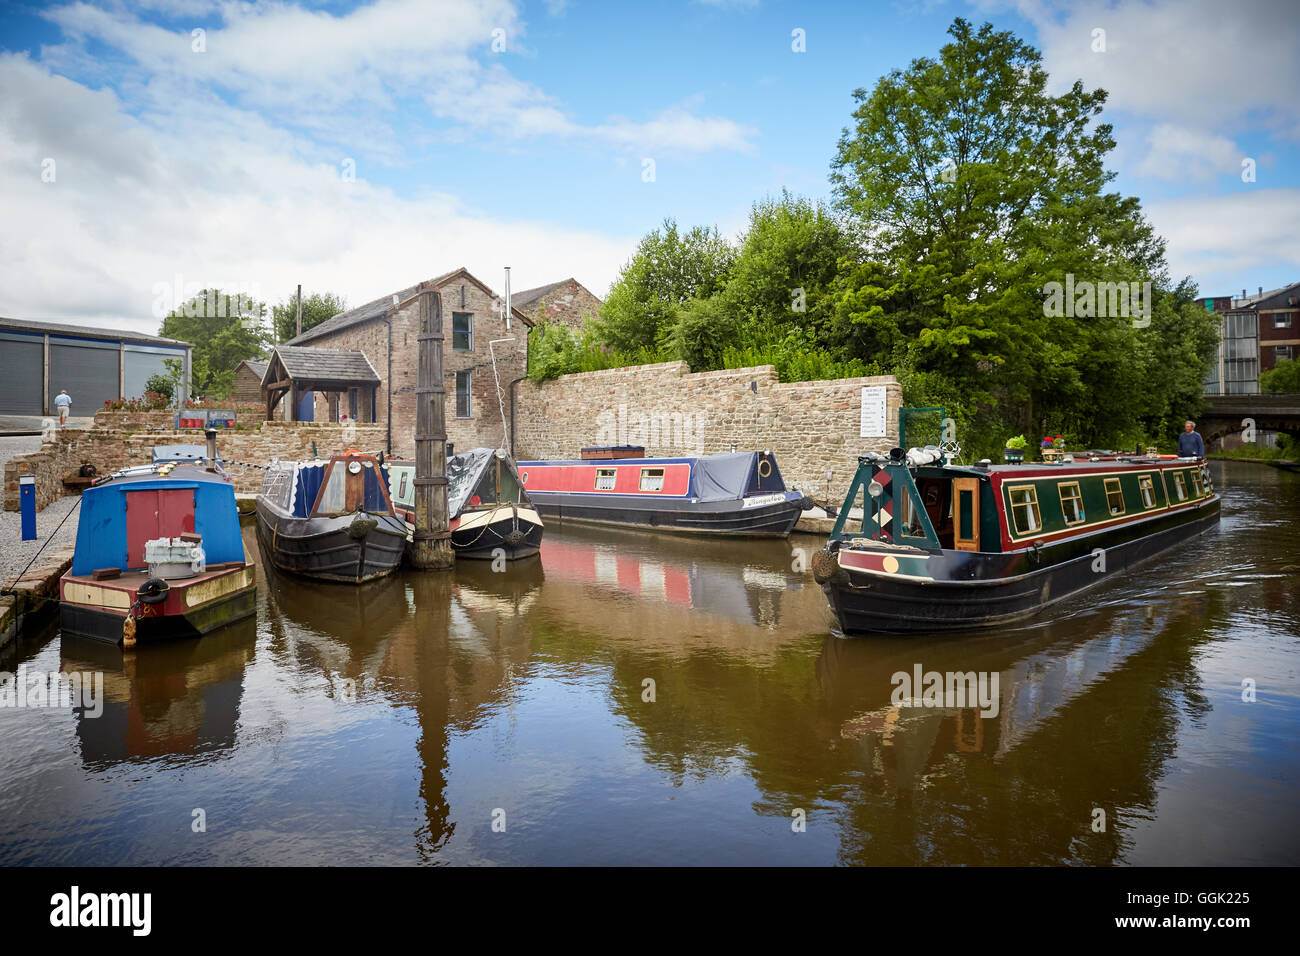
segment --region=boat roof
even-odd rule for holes
[[[101,478],[86,490],[90,491],[112,486],[117,486],[164,480],[177,480],[228,483],[228,476],[220,472],[211,472],[197,464],[161,462],[157,464],[144,465],[131,467]]]
[[[1079,459],[1054,463],[1036,462],[1032,463],[992,465],[986,468],[977,467],[973,465],[945,465],[938,463],[916,466],[918,471],[936,471],[977,476],[995,474],[1003,476],[1011,475],[1022,476],[1049,476],[1065,470],[1112,470],[1117,466],[1128,466],[1138,469],[1162,465],[1187,465],[1199,463],[1202,459],[1196,458],[1167,458],[1134,455],[1097,460]],[[881,459],[876,464],[887,464],[889,460]]]

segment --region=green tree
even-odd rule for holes
[[[305,296],[302,301],[302,328],[304,332],[346,310],[346,298],[331,292],[315,292]],[[272,307],[275,342],[284,343],[296,336],[296,296],[290,296],[284,301]]]
[[[1063,432],[1062,419],[1076,421],[1086,441],[1134,430],[1138,422],[1133,384],[1141,369],[1142,338],[1149,333],[1122,315],[1056,315],[1049,307],[1049,283],[1066,284],[1068,276],[1091,283],[1165,282],[1162,243],[1142,216],[1138,202],[1103,189],[1113,177],[1102,162],[1114,143],[1109,125],[1097,121],[1107,95],[1075,84],[1061,96],[1049,96],[1040,54],[1012,34],[955,20],[937,59],[922,58],[883,77],[871,93],[856,91],[855,125],[842,136],[832,173],[836,196],[862,251],[846,265],[837,289],[834,332],[847,351],[909,371],[941,376],[944,390],[955,389],[984,429],[1011,428],[1031,434],[1044,425]]]
[[[825,329],[835,306],[828,293],[838,277],[840,259],[851,251],[850,243],[830,210],[821,205],[783,191],[780,198],[771,198],[755,203],[722,295],[728,311],[737,319],[754,320],[778,326],[794,325],[819,331]]]
[[[661,229],[655,229],[641,239],[631,259],[625,264],[610,290],[595,326],[595,333],[602,342],[616,351],[631,352],[640,349],[654,350],[669,329],[679,307],[689,300],[711,297],[723,289],[736,252],[714,227],[696,226],[682,235],[673,219],[666,219]]]
[[[153,392],[165,396],[169,401],[173,398],[175,390],[175,385],[170,375],[159,373],[149,377],[146,382],[145,387],[146,391]]]
[[[1293,359],[1284,359],[1278,359],[1273,369],[1262,372],[1259,377],[1260,391],[1267,393],[1289,393],[1300,392],[1300,362]]]
[[[167,315],[163,320],[160,332],[163,336],[188,342],[193,345],[191,372],[193,393],[224,398],[233,392],[237,367],[242,361],[262,355],[267,344],[266,305],[243,295],[226,295],[215,289],[205,290]]]

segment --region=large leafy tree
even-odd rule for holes
[[[313,292],[302,299],[302,331],[307,331],[337,314],[346,310],[346,298],[330,292]],[[297,301],[295,296],[290,296],[284,301],[272,307],[274,336],[277,343],[284,343],[296,336],[296,317]]]
[[[681,234],[674,219],[666,219],[661,227],[644,236],[612,286],[595,325],[598,337],[611,348],[625,352],[656,348],[662,336],[667,335],[680,306],[693,299],[707,299],[722,290],[735,257],[735,251],[714,227],[697,226]]]
[[[1078,317],[1045,314],[1048,284],[1074,278],[1095,283],[1164,282],[1163,244],[1142,216],[1137,200],[1104,190],[1114,174],[1104,168],[1104,157],[1114,144],[1110,126],[1098,120],[1107,94],[1075,84],[1059,96],[1051,96],[1039,53],[1012,34],[955,20],[937,59],[922,58],[883,77],[872,91],[856,90],[855,125],[842,136],[831,174],[837,198],[862,248],[845,270],[837,294],[835,333],[856,354],[949,382],[980,414],[983,426],[1033,430],[1042,423],[1062,431],[1061,418],[1079,422],[1077,435],[1087,442],[1123,435],[1137,426],[1132,384],[1140,369],[1142,330],[1124,316]],[[1115,401],[1121,410],[1107,419],[1088,413]]]
[[[267,342],[266,305],[243,295],[226,295],[217,289],[205,290],[164,317],[160,331],[161,335],[192,343],[192,388],[194,393],[225,397],[233,392],[237,367],[244,360],[263,355]]]

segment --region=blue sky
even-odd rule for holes
[[[783,189],[826,199],[829,166],[856,87],[870,88],[884,72],[938,51],[955,16],[1014,31],[1044,52],[1045,65],[1060,88],[1077,79],[1111,92],[1105,118],[1116,128],[1115,188],[1138,197],[1168,244],[1172,273],[1193,275],[1207,295],[1300,280],[1300,243],[1291,227],[1299,210],[1300,70],[1289,50],[1296,17],[1285,3],[1115,2],[1042,3],[1036,0],[860,3],[684,2],[654,4],[429,0],[243,5],[215,0],[53,3],[12,3],[0,11],[0,201],[9,211],[0,238],[0,314],[153,328],[163,289],[221,283],[278,302],[296,284],[342,292],[353,305],[462,264],[499,286],[502,266],[512,265],[516,290],[573,275],[602,295],[640,236],[668,216],[737,233],[753,200]],[[1230,51],[1249,49],[1251,70],[1235,69]],[[1255,181],[1243,183],[1241,162],[1255,163]],[[796,28],[805,33],[806,52],[791,50]]]

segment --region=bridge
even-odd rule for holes
[[[1262,394],[1206,396],[1204,408],[1196,426],[1209,448],[1212,442],[1229,434],[1242,432],[1252,419],[1256,431],[1273,431],[1282,432],[1294,438],[1300,436],[1300,393],[1260,393]]]

